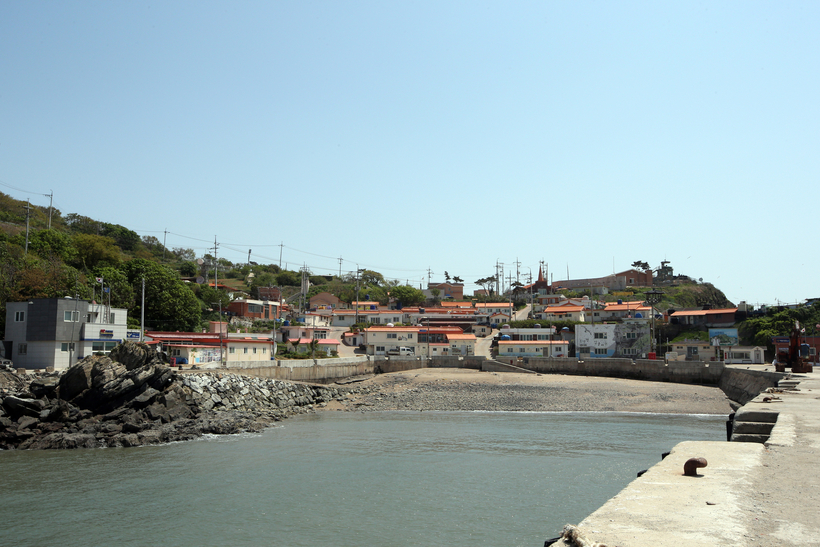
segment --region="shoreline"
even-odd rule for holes
[[[461,369],[415,369],[410,371],[382,374],[362,381],[343,399],[329,402],[317,411],[499,411],[522,412],[595,412],[726,416],[733,411],[731,402],[719,388],[710,386],[582,376],[484,372]]]

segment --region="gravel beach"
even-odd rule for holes
[[[423,411],[527,411],[636,412],[727,415],[732,412],[729,399],[716,387],[593,377],[515,373],[497,373],[458,369],[418,369],[404,372],[378,375],[355,385],[358,391],[344,400],[330,402],[325,409],[330,410],[381,411],[400,410]]]

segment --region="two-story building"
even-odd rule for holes
[[[364,330],[364,344],[369,355],[387,355],[392,350],[397,350],[403,347],[412,349],[412,353],[417,356],[462,355],[474,355],[476,339],[475,335],[463,333],[462,329],[455,327],[398,326],[386,327],[371,327]]]
[[[231,302],[226,309],[230,314],[240,317],[259,320],[274,320],[279,318],[279,301],[252,300],[248,299],[238,299]]]
[[[645,357],[651,350],[651,340],[650,327],[646,319],[632,319],[617,323],[575,325],[576,357],[583,359],[590,358],[621,357],[634,359]]]
[[[130,332],[127,328],[127,309],[113,308],[80,299],[68,298],[42,298],[6,303],[6,327],[4,344],[5,354],[18,368],[63,370],[71,366],[86,356],[99,353],[106,354],[125,339],[139,339],[139,331]]]

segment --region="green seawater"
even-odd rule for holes
[[[576,524],[635,479],[637,472],[659,462],[662,454],[682,440],[725,441],[725,416],[596,413],[431,412],[328,412],[289,419],[261,434],[203,438],[196,441],[140,448],[61,451],[0,451],[0,541],[1,545],[83,547],[100,545],[193,547],[197,546],[539,546],[549,537],[557,536],[565,523]]]

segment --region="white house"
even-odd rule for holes
[[[503,340],[498,342],[498,357],[569,357],[569,342],[562,340],[529,340],[525,341],[521,340]]]

